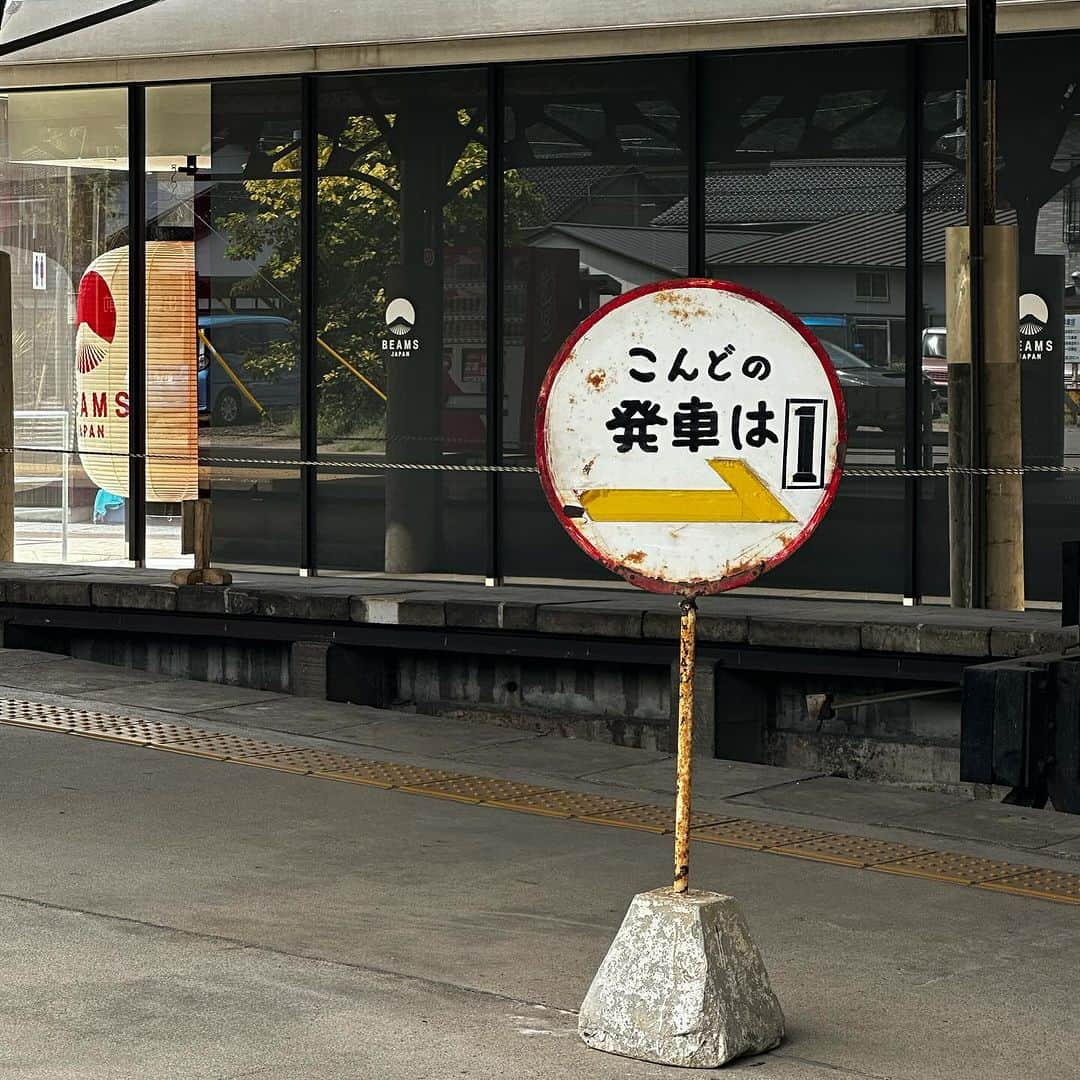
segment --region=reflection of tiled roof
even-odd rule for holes
[[[759,170],[734,169],[712,172],[706,177],[705,214],[707,225],[809,223],[857,212],[902,210],[906,196],[906,162],[896,159],[773,161]],[[949,184],[951,177],[958,177],[962,197],[963,178],[944,163],[928,163],[924,169],[924,190],[931,192]],[[687,202],[685,198],[655,218],[653,225],[674,226],[687,224]]]
[[[790,232],[756,241],[708,259],[714,271],[726,266],[759,265],[790,265],[901,269],[905,266],[906,244],[906,214],[893,212],[851,214]],[[965,224],[965,215],[959,211],[940,211],[924,214],[923,262],[927,264],[944,264],[946,227]],[[998,223],[1015,223],[1015,212],[999,211]]]
[[[965,178],[963,173],[947,167],[936,168],[928,167],[924,172],[923,201],[924,211],[964,211],[966,204]]]
[[[681,276],[687,274],[688,237],[685,229],[661,229],[649,227],[630,227],[555,223],[541,234],[557,233],[576,243],[589,245],[653,267],[663,272]],[[709,232],[706,236],[706,258],[710,259],[729,249],[742,246],[770,235],[762,232],[731,231],[727,232]]]
[[[541,194],[546,201],[549,220],[558,221],[569,216],[568,211],[583,201],[597,186],[626,172],[627,166],[610,166],[569,165],[561,166],[527,167],[519,170],[521,176]]]

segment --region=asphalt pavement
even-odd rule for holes
[[[460,803],[1,724],[0,1076],[44,1080],[154,1078],[637,1078],[679,1073],[590,1051],[577,1040],[575,1012],[633,894],[668,882],[671,837]],[[729,1066],[730,1075],[782,1080],[854,1077],[897,1080],[1075,1080],[1080,1049],[1076,1016],[1080,907],[699,842],[693,848],[693,884],[739,898],[788,1018],[789,1036],[778,1051]],[[671,765],[663,755],[464,724],[170,679],[33,654],[1,653],[0,696],[193,724],[338,751],[350,747],[372,756],[520,778],[546,776],[580,790],[659,792]],[[699,770],[702,806],[723,803],[761,821],[812,823],[908,842],[916,834],[951,850],[1074,870],[1080,821],[915,792],[872,788],[760,767],[705,761]]]

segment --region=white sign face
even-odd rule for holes
[[[728,283],[697,279],[643,286],[608,303],[576,330],[549,369],[540,396],[537,419],[537,459],[546,496],[565,528],[586,552],[640,587],[654,591],[704,594],[745,585],[798,549],[820,522],[839,484],[844,442],[844,405],[837,382],[824,350],[796,318],[765,297]]]
[[[43,291],[47,290],[47,265],[46,252],[32,252],[32,290]]]

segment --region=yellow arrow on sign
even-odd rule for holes
[[[762,479],[743,459],[708,459],[707,464],[728,486],[729,490],[701,489],[595,489],[582,492],[582,505],[587,515],[595,522],[637,522],[646,523],[675,522],[696,523],[741,522],[782,523],[796,520],[777,498]]]

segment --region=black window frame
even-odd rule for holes
[[[145,323],[139,301],[145,291],[139,254],[146,242],[147,225],[141,204],[145,196],[145,91],[152,86],[298,79],[295,73],[275,75],[233,76],[140,82],[12,87],[9,93],[113,87],[127,90],[129,106],[128,157],[131,278],[129,387],[131,396],[131,500],[128,517],[128,559],[137,566],[146,562],[146,510],[144,489],[146,397],[145,373]],[[502,201],[503,155],[503,85],[506,71],[520,67],[567,63],[570,58],[448,65],[453,68],[485,69],[488,77],[487,230],[487,467],[491,468],[487,486],[486,584],[499,584],[503,581],[499,557],[502,396],[501,364],[504,282]],[[365,69],[299,75],[302,90],[301,169],[301,350],[300,453],[302,478],[300,575],[317,574],[319,569],[315,561],[317,449],[315,425],[318,170],[316,96],[320,80],[364,73]],[[903,45],[909,58],[906,97],[908,113],[907,179],[908,207],[905,242],[907,420],[903,460],[907,467],[919,467],[921,449],[921,341],[923,192],[921,182],[923,156],[919,130],[924,52],[942,43],[955,43],[962,39],[946,37],[864,43],[856,41],[789,47],[792,54],[846,46],[863,49]],[[703,112],[703,60],[710,52],[667,52],[647,55],[649,59],[676,59],[686,62],[692,150],[688,160],[689,276],[701,276],[705,270]],[[904,602],[917,602],[921,596],[917,522],[921,485],[938,481],[909,479],[905,483],[907,551]],[[1066,190],[1066,230],[1073,228],[1080,245],[1080,182]],[[604,55],[573,57],[581,61],[644,60],[645,55]],[[381,74],[407,73],[417,68],[377,68]],[[724,50],[721,54],[754,53],[755,49]]]

